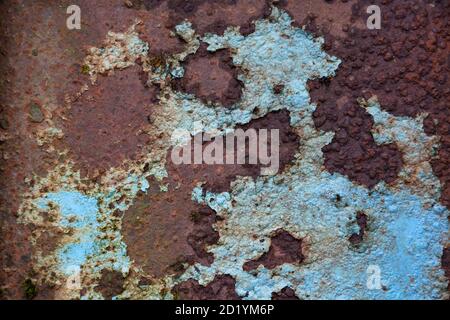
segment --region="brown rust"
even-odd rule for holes
[[[327,1],[321,0],[280,0],[275,2],[275,5],[287,11],[294,21],[295,26],[300,27],[314,21],[321,29],[325,33],[330,33],[336,36],[346,36],[344,31],[352,21],[352,5],[358,1],[354,0],[331,0]],[[359,26],[364,26],[361,22]]]
[[[105,299],[110,300],[115,296],[119,295],[123,290],[125,279],[121,273],[117,271],[106,270],[102,270],[101,274],[101,278],[97,287],[96,286],[96,291],[102,294]]]
[[[254,164],[235,164],[224,164],[202,165],[197,164],[187,165],[174,165],[170,159],[168,165],[169,170],[176,181],[183,184],[189,181],[204,182],[205,189],[215,192],[221,192],[228,191],[230,187],[230,183],[238,176],[250,176],[255,178],[261,174],[262,163]],[[300,144],[299,137],[288,124],[290,120],[289,112],[285,110],[270,113],[263,117],[252,121],[248,124],[236,127],[245,131],[249,129],[259,130],[260,129],[266,129],[270,130],[275,129],[279,129],[279,139],[280,143],[279,148],[279,173],[283,171],[290,163],[294,158]],[[267,144],[270,150],[271,140],[269,134]],[[248,141],[246,144],[246,155],[248,155]],[[191,155],[194,151],[194,147],[192,142]],[[224,139],[225,147],[226,149],[226,139]],[[205,147],[210,143],[205,143]],[[225,156],[225,148],[224,150],[224,158]]]
[[[354,233],[350,236],[349,240],[351,244],[355,245],[359,245],[364,239],[364,236],[366,232],[367,227],[368,219],[367,215],[363,212],[362,211],[358,211],[356,215],[356,221],[359,228],[359,232],[358,233]]]
[[[143,131],[148,124],[148,117],[152,113],[152,109],[157,107],[157,91],[156,87],[145,88],[139,76],[140,70],[137,66],[118,71],[107,77],[100,77],[97,84],[91,87],[73,104],[68,112],[64,139],[71,152],[71,157],[83,171],[87,171],[91,174],[96,171],[103,171],[118,166],[126,159],[133,159],[146,144],[149,140],[149,136]]]
[[[260,175],[261,165],[245,165],[229,164],[219,165],[191,164],[175,165],[171,160],[171,152],[167,156],[167,164],[168,178],[163,182],[168,185],[168,192],[160,192],[154,181],[150,181],[151,189],[145,194],[139,194],[133,205],[124,215],[123,228],[124,239],[128,247],[128,253],[146,273],[159,278],[166,274],[176,274],[182,272],[185,266],[198,262],[207,265],[212,264],[213,256],[206,251],[206,246],[214,244],[218,241],[219,235],[211,226],[219,220],[213,211],[196,203],[191,200],[192,189],[200,183],[204,183],[205,189],[217,192],[229,191],[230,183],[238,176],[249,176],[256,177]],[[298,137],[286,123],[289,123],[289,113],[286,111],[272,112],[265,117],[251,122],[241,128],[245,130],[249,128],[258,129],[280,129],[280,171],[291,162],[299,144]]]
[[[443,185],[442,200],[443,204],[449,206],[450,201],[449,142],[450,115],[448,105],[450,91],[448,72],[448,24],[450,11],[448,2],[435,2],[432,7],[429,1],[416,0],[408,2],[359,0],[352,5],[352,14],[348,25],[344,26],[343,30],[346,36],[336,36],[330,33],[321,24],[320,20],[307,21],[306,29],[312,32],[325,37],[325,50],[343,60],[336,76],[330,81],[315,81],[310,84],[312,100],[318,104],[315,121],[317,127],[326,130],[332,130],[343,136],[342,142],[336,143],[337,137],[324,150],[328,170],[345,174],[353,180],[370,187],[382,180],[389,182],[394,180],[399,170],[400,160],[399,153],[394,147],[382,146],[377,147],[370,136],[371,124],[367,122],[370,117],[365,111],[359,110],[356,101],[358,97],[368,98],[374,95],[378,96],[382,108],[396,115],[405,116],[414,116],[421,112],[431,113],[423,125],[427,133],[440,135],[442,140],[438,158],[432,162],[434,172],[440,179]],[[365,10],[371,4],[379,5],[382,12],[382,30],[369,30],[364,27],[368,16]],[[349,139],[345,139],[345,135],[353,136]],[[353,135],[352,129],[358,133]]]
[[[207,46],[203,42],[195,55],[191,55],[183,64],[185,71],[184,78],[173,80],[174,89],[188,93],[193,94],[203,102],[208,103],[210,102],[224,106],[229,107],[240,100],[242,93],[243,84],[237,79],[239,73],[239,69],[233,65],[232,58],[229,50],[223,49],[212,53],[207,51]]]
[[[299,300],[299,299],[296,295],[294,290],[288,287],[284,287],[280,292],[272,293],[272,300]]]
[[[283,264],[287,263],[300,264],[304,260],[304,256],[302,252],[302,239],[297,239],[288,232],[284,230],[278,230],[271,238],[271,244],[268,252],[265,253],[258,258],[247,262],[243,265],[243,269],[246,271],[257,269],[261,265],[268,269],[272,269]]]
[[[235,290],[235,279],[229,275],[217,275],[210,283],[205,286],[200,285],[198,282],[191,279],[181,283],[177,285],[172,289],[172,293],[176,299],[185,300],[238,300],[242,299],[237,294]]]
[[[222,34],[228,26],[239,26],[242,34],[248,34],[254,31],[254,21],[269,15],[270,11],[269,1],[265,0],[169,0],[134,0],[136,7],[141,8],[143,7],[152,12],[160,10],[161,7],[166,8],[171,12],[168,20],[173,26],[185,20],[186,19],[192,23],[195,30],[201,35],[208,33],[213,33]]]
[[[444,249],[441,261],[442,261],[442,266],[444,270],[445,274],[445,275],[449,280],[447,290],[450,291],[450,246],[448,246],[445,248]]]
[[[189,186],[181,186],[177,189],[175,184],[169,182],[169,189],[166,193],[155,190],[150,190],[147,195],[139,194],[133,205],[124,215],[122,233],[128,248],[128,254],[145,273],[154,278],[160,278],[167,274],[179,274],[184,270],[185,266],[197,262],[209,265],[212,261],[212,255],[206,251],[206,246],[213,244],[218,241],[218,233],[211,227],[217,220],[214,212],[206,207],[202,207],[190,200]]]
[[[353,181],[371,188],[382,180],[388,183],[395,181],[401,169],[402,163],[402,155],[395,144],[377,145],[370,131],[373,125],[373,120],[367,112],[355,103],[349,102],[340,106],[339,100],[331,102],[320,103],[313,115],[316,126],[321,129],[327,131],[333,131],[336,133],[331,143],[323,148],[325,165],[328,171],[333,172],[337,172],[347,176]],[[313,99],[322,100],[321,91],[311,87]]]
[[[173,34],[174,26],[173,21],[170,15],[170,11],[167,6],[166,2],[154,7],[150,10],[139,10],[139,16],[143,23],[137,26],[137,30],[141,39],[149,44],[149,54],[154,55],[169,54],[178,53],[183,51],[183,41]]]

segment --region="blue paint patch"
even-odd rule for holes
[[[293,288],[301,299],[441,299],[446,291],[447,282],[440,264],[443,247],[448,238],[448,210],[440,204],[438,194],[439,184],[430,183],[429,177],[422,185],[420,180],[388,186],[381,182],[372,191],[354,184],[345,177],[324,171],[322,147],[329,143],[334,135],[316,130],[312,118],[315,106],[311,104],[306,84],[309,79],[333,76],[341,60],[322,52],[322,41],[291,25],[291,20],[285,12],[274,9],[272,19],[257,21],[255,32],[245,37],[231,27],[222,35],[206,35],[204,39],[212,52],[226,47],[233,49],[233,62],[246,71],[241,79],[245,84],[242,101],[235,106],[239,110],[260,110],[260,116],[268,112],[285,108],[291,112],[291,125],[298,129],[302,143],[295,160],[288,171],[274,177],[238,178],[229,193],[214,194],[198,187],[193,190],[192,199],[209,206],[225,219],[216,225],[221,241],[208,249],[215,256],[212,266],[196,265],[188,269],[180,280],[195,279],[206,285],[218,274],[228,274],[236,278],[236,292],[246,299],[270,299],[272,292],[277,292],[286,286]],[[391,141],[401,144],[405,159],[421,159],[420,163],[406,163],[405,169],[428,168],[431,155],[423,146],[429,141],[417,119],[398,118],[380,111],[373,105],[368,109],[374,116],[378,128],[376,136],[379,143]],[[283,229],[304,240],[306,260],[299,265],[284,264],[270,271],[261,266],[255,271],[250,273],[243,270],[244,263],[259,257],[268,250],[272,232]],[[369,218],[368,227],[361,245],[355,246],[348,239],[359,228],[355,221],[357,211],[364,211]],[[374,289],[369,283],[372,268],[380,271],[379,284]],[[284,93],[277,96],[272,93],[273,84],[285,84]],[[408,135],[403,132],[408,127]]]
[[[60,221],[60,227],[69,228],[75,231],[74,238],[74,242],[65,245],[59,249],[57,254],[60,266],[60,270],[66,274],[70,275],[74,269],[79,268],[87,261],[88,257],[94,254],[99,249],[95,242],[96,234],[96,230],[99,226],[97,219],[98,208],[97,199],[84,195],[76,191],[62,191],[55,193],[50,193],[46,195],[38,201],[38,206],[42,209],[48,209],[48,202],[52,202],[58,205],[61,214]]]
[[[42,209],[48,209],[48,202],[50,201],[55,203],[60,207],[61,219],[60,224],[64,227],[78,228],[81,229],[96,223],[96,215],[98,211],[97,199],[86,196],[78,192],[72,191],[63,191],[55,193],[50,193],[38,201],[38,206]]]
[[[94,270],[98,271],[104,268],[110,268],[124,272],[128,270],[130,262],[126,254],[126,247],[121,240],[120,232],[116,231],[111,232],[116,235],[114,240],[102,240],[102,227],[106,225],[101,220],[97,198],[88,196],[76,191],[59,191],[61,192],[49,193],[37,201],[37,205],[44,210],[49,209],[49,202],[55,203],[59,207],[60,217],[59,225],[64,228],[68,228],[71,232],[70,240],[57,249],[56,256],[58,260],[58,269],[68,276],[73,274],[74,270],[78,270],[84,265],[89,262],[95,265]],[[115,250],[111,251],[105,249],[112,244],[116,246]],[[140,188],[144,189],[148,186],[144,185]],[[107,216],[111,213],[107,211]]]

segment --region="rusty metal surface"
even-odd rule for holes
[[[450,208],[450,48],[450,5],[448,1],[416,0],[277,1],[161,0],[40,1],[6,0],[0,2],[0,299],[413,299],[447,299],[449,270],[448,215]],[[261,176],[261,164],[210,165],[206,164],[175,165],[170,157],[175,146],[171,135],[178,129],[188,130],[195,142],[198,122],[207,130],[254,129],[278,129],[280,133],[280,168],[275,176]],[[374,4],[382,9],[382,29],[366,29],[367,7]],[[74,3],[81,8],[81,30],[68,30],[66,8]],[[373,290],[366,286],[367,272],[374,265],[380,268],[383,287]]]

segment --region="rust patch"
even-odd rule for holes
[[[124,283],[125,279],[121,273],[117,271],[103,270],[101,276],[98,286],[96,287],[96,291],[102,294],[105,299],[110,300],[115,296],[120,294],[123,290]]]
[[[230,165],[195,165],[197,164],[175,166],[169,158],[168,163],[168,169],[172,174],[177,183],[185,184],[188,181],[201,182],[205,182],[205,188],[213,192],[220,192],[229,191],[230,183],[238,176],[250,176],[254,178],[260,175],[261,168],[261,164],[250,164],[240,165],[236,164]],[[270,130],[275,129],[279,129],[279,136],[280,144],[279,149],[280,165],[279,172],[281,172],[289,165],[298,149],[300,143],[299,137],[288,124],[290,121],[289,111],[283,110],[282,111],[272,112],[261,118],[252,121],[248,124],[236,127],[243,130],[252,129],[266,129]],[[271,142],[269,134],[268,139],[268,147]],[[205,148],[209,143],[204,143]],[[248,144],[246,150],[248,153]]]
[[[343,105],[339,105],[339,101],[337,96],[335,96],[336,100],[328,100],[329,90],[326,86],[318,88],[311,86],[313,99],[318,101],[319,105],[313,115],[316,126],[321,129],[327,131],[335,131],[335,135],[331,143],[322,148],[325,158],[325,165],[328,171],[333,172],[337,172],[347,176],[353,181],[371,188],[382,180],[388,183],[395,181],[401,169],[402,163],[402,155],[395,144],[377,145],[370,131],[373,125],[373,119],[368,113],[355,102],[349,102]],[[321,89],[327,92],[323,96]],[[330,87],[335,86],[331,80]]]
[[[239,101],[241,97],[243,84],[237,79],[239,69],[233,65],[231,55],[229,50],[219,50],[213,53],[208,52],[203,42],[195,55],[191,55],[183,64],[185,68],[185,73],[183,78],[174,80],[174,89],[188,93],[193,94],[203,102],[208,103],[210,102],[228,107]]]
[[[96,0],[94,6],[91,0],[78,0],[76,4],[80,7],[82,13],[81,26],[81,30],[67,30],[64,20],[60,25],[63,32],[67,33],[69,40],[76,42],[79,41],[77,45],[86,48],[89,46],[98,46],[105,38],[109,31],[118,32],[125,32],[136,20],[140,18],[139,13],[133,10],[127,10],[123,0]],[[72,2],[65,0],[59,9],[63,19],[67,19],[66,9]]]
[[[40,234],[40,235],[37,239],[37,246],[42,252],[42,256],[47,256],[53,253],[58,246],[60,240],[63,235],[63,232],[57,228],[52,227],[48,227],[46,231]]]
[[[213,261],[212,255],[206,251],[206,246],[217,243],[219,236],[212,226],[218,218],[213,211],[196,203],[191,200],[192,189],[200,183],[204,183],[207,189],[216,192],[229,190],[231,182],[238,176],[250,176],[255,177],[260,175],[261,165],[176,165],[171,161],[170,150],[167,156],[167,166],[168,178],[163,182],[168,185],[168,192],[162,192],[155,186],[156,182],[149,181],[152,187],[146,194],[140,193],[134,203],[124,215],[123,230],[124,239],[127,244],[129,254],[146,273],[158,278],[168,274],[177,274],[183,271],[186,266],[198,262],[209,266]],[[263,118],[255,120],[242,127],[245,131],[247,128],[260,129],[280,129],[280,171],[293,159],[299,143],[298,137],[287,124],[290,120],[288,111],[272,112]],[[202,146],[206,147],[207,143]]]
[[[235,290],[235,279],[229,275],[219,275],[214,278],[214,280],[205,286],[200,285],[198,282],[191,279],[181,283],[173,287],[172,293],[176,299],[185,300],[239,300],[241,299],[237,294]]]
[[[450,156],[450,110],[448,106],[450,95],[448,69],[448,29],[444,21],[448,21],[450,4],[446,2],[434,2],[418,0],[408,2],[359,0],[352,5],[351,23],[343,29],[347,36],[336,36],[327,31],[320,20],[307,21],[306,30],[325,36],[325,50],[343,60],[335,78],[330,80],[322,79],[311,84],[311,99],[318,104],[315,121],[317,127],[323,129],[354,136],[343,143],[336,143],[336,137],[331,145],[324,149],[327,169],[333,172],[339,172],[348,176],[353,180],[370,187],[378,181],[393,181],[399,170],[400,156],[393,146],[375,146],[369,132],[371,124],[367,123],[367,114],[363,111],[355,111],[357,97],[368,98],[377,94],[382,107],[394,115],[407,116],[414,116],[421,112],[428,112],[431,116],[423,123],[427,133],[439,135],[443,138],[437,159],[432,162],[434,172],[440,179],[443,186],[441,202],[450,208],[450,173],[449,168]],[[364,27],[367,17],[366,8],[373,4],[379,5],[382,12],[382,30],[369,30]],[[362,123],[356,137],[352,132],[358,123]],[[341,105],[335,101],[348,101]],[[355,169],[365,172],[354,173]]]
[[[212,262],[212,255],[207,252],[205,247],[218,241],[218,233],[211,227],[216,221],[215,213],[206,207],[201,207],[192,201],[189,186],[181,186],[177,189],[176,184],[170,182],[168,192],[160,192],[156,190],[150,190],[147,195],[140,193],[132,205],[124,214],[122,232],[128,248],[128,254],[147,275],[156,278],[160,278],[167,274],[181,274],[187,265],[197,262],[208,265]]]
[[[300,264],[304,260],[304,256],[302,252],[302,240],[294,237],[288,232],[284,230],[278,230],[275,235],[271,239],[271,244],[268,252],[265,253],[260,257],[254,260],[248,261],[242,266],[245,271],[255,270],[262,264],[265,268],[272,269],[286,263],[291,263]]]
[[[353,0],[336,1],[334,0],[323,1],[325,0],[282,0],[274,2],[274,4],[287,11],[294,20],[294,25],[300,27],[313,21],[321,28],[322,32],[330,33],[336,36],[346,36],[345,32],[352,20],[352,5],[357,1]],[[361,27],[365,26],[361,23]]]
[[[349,240],[351,244],[356,245],[360,244],[363,241],[364,237],[367,227],[367,222],[368,218],[366,214],[362,211],[358,211],[356,215],[356,221],[359,227],[359,231],[358,233],[354,233],[350,236]]]
[[[241,33],[245,35],[254,31],[254,21],[269,15],[270,11],[269,1],[265,0],[188,0],[140,0],[135,3],[143,3],[146,8],[151,11],[167,6],[170,11],[169,21],[174,25],[179,23],[186,19],[192,23],[195,30],[201,35],[208,32],[213,33],[222,34],[228,26],[239,26]]]
[[[143,23],[137,26],[137,30],[141,39],[150,45],[149,54],[157,56],[164,54],[171,54],[183,51],[183,41],[174,35],[172,32],[175,26],[174,22],[170,15],[170,11],[167,6],[167,2],[163,1],[156,5],[151,5],[151,1],[144,1],[144,2],[149,10],[139,10],[139,16]],[[137,3],[136,8],[142,8]]]
[[[294,290],[288,287],[286,287],[281,290],[281,291],[276,293],[272,293],[272,300],[300,300],[296,295]]]
[[[103,171],[119,165],[126,159],[134,159],[150,138],[143,130],[148,124],[148,118],[157,102],[157,87],[145,88],[139,77],[139,66],[128,68],[122,71],[117,71],[109,77],[100,77],[97,84],[93,86],[76,101],[68,112],[64,139],[71,151],[70,154],[80,168],[87,174],[92,175],[96,172]]]
[[[447,290],[450,291],[450,247],[446,247],[443,252],[442,259],[442,266],[445,272],[445,275],[449,281],[448,284]]]

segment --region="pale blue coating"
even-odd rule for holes
[[[221,106],[208,106],[201,102],[192,95],[174,91],[171,101],[183,115],[175,128],[187,130],[194,134],[194,122],[203,122],[204,131],[233,128],[239,124],[245,124],[256,118],[261,117],[272,111],[287,109],[291,112],[292,122],[298,121],[298,112],[308,106],[310,102],[309,94],[307,90],[307,80],[316,78],[333,76],[341,61],[325,53],[321,48],[323,40],[314,38],[302,30],[291,26],[292,19],[286,14],[275,9],[271,20],[263,20],[256,22],[256,31],[245,38],[234,30],[229,30],[222,36],[208,34],[202,40],[209,44],[208,50],[214,51],[223,48],[229,48],[233,50],[233,62],[243,70],[240,80],[244,83],[242,99],[229,108]],[[274,94],[273,86],[281,84],[285,86],[282,94]]]
[[[67,275],[71,275],[76,270],[82,267],[89,260],[101,262],[99,269],[108,267],[116,270],[123,271],[127,270],[130,262],[126,254],[126,247],[120,240],[120,233],[117,231],[117,249],[111,252],[105,250],[111,243],[111,241],[101,239],[101,233],[100,229],[103,225],[98,220],[99,210],[97,198],[85,195],[78,191],[68,190],[64,190],[59,192],[49,193],[45,195],[36,202],[41,209],[48,209],[48,202],[58,204],[60,215],[59,225],[64,228],[69,228],[73,235],[73,240],[58,248],[56,254],[58,261],[58,266],[59,270]]]
[[[333,76],[340,61],[322,51],[321,40],[316,40],[302,30],[291,26],[291,20],[287,14],[275,9],[273,19],[257,21],[255,32],[244,37],[230,27],[223,36],[206,35],[203,40],[208,43],[211,51],[226,48],[233,49],[233,61],[246,72],[241,79],[245,86],[242,101],[235,106],[238,110],[259,110],[259,117],[271,111],[286,108],[291,112],[291,126],[302,126],[307,140],[301,142],[311,147],[306,151],[316,154],[300,155],[305,161],[294,166],[290,171],[274,177],[238,180],[230,193],[214,194],[199,187],[193,190],[192,199],[209,206],[225,218],[225,222],[220,224],[220,242],[208,250],[214,254],[214,263],[210,266],[197,265],[187,270],[182,279],[195,278],[205,285],[217,274],[228,274],[236,278],[236,292],[246,299],[271,299],[271,294],[287,286],[293,288],[299,297],[305,299],[442,299],[446,290],[447,282],[440,265],[443,248],[448,239],[448,210],[439,203],[437,198],[418,195],[404,186],[395,188],[381,183],[372,190],[356,185],[344,176],[323,171],[321,149],[325,140],[315,139],[325,134],[303,126],[311,126],[310,117],[316,106],[311,105],[306,83],[310,79]],[[282,228],[304,239],[309,246],[305,262],[299,265],[284,264],[270,271],[262,267],[252,272],[245,272],[242,267],[245,262],[257,258],[268,250],[271,232]],[[377,135],[379,143],[400,141],[407,144],[413,133],[425,141],[421,126],[415,126],[408,136],[400,130],[415,123],[413,119],[399,118],[395,127],[389,128]],[[359,246],[352,245],[348,238],[360,229],[355,220],[357,211],[363,211],[370,217],[363,243]],[[381,288],[373,289],[367,285],[369,277],[368,271],[373,265],[380,269]],[[286,87],[281,95],[273,95],[274,84],[282,84]],[[372,108],[376,121],[382,123],[387,114],[378,112]],[[414,157],[421,145],[417,142],[405,156]]]
[[[269,299],[271,293],[281,289],[280,283],[287,284],[295,289],[301,298],[332,299],[440,299],[445,291],[446,284],[443,272],[440,268],[440,259],[448,230],[448,210],[437,203],[432,203],[406,191],[393,192],[381,184],[373,191],[356,186],[345,177],[324,173],[319,177],[306,180],[287,179],[284,184],[274,183],[273,179],[259,180],[255,183],[249,182],[237,188],[229,198],[235,201],[234,208],[226,210],[229,229],[247,230],[248,234],[256,234],[263,237],[275,229],[281,228],[292,230],[311,238],[311,245],[320,254],[311,261],[297,267],[287,268],[283,266],[275,273],[281,282],[268,282],[267,270],[262,267],[253,275],[243,271],[242,264],[258,256],[265,245],[249,237],[221,237],[221,245],[210,250],[215,254],[215,262],[210,268],[200,267],[199,273],[188,274],[200,279],[209,274],[218,273],[229,273],[237,279],[237,292],[249,299]],[[355,213],[360,210],[366,213],[370,220],[365,240],[360,248],[353,248],[348,239],[356,230]],[[380,267],[383,290],[371,290],[366,285],[368,277],[367,269],[371,264]],[[220,207],[224,195],[220,193],[210,205],[213,209]],[[341,198],[338,204],[335,200],[337,193]]]
[[[323,39],[316,39],[301,29],[292,27],[292,21],[288,14],[275,8],[271,20],[256,21],[256,29],[254,33],[244,37],[234,30],[230,29],[222,36],[207,34],[203,40],[209,44],[208,50],[214,51],[223,48],[230,48],[234,50],[233,59],[234,64],[245,70],[245,76],[240,77],[244,84],[245,88],[242,100],[236,107],[252,110],[258,109],[259,115],[263,115],[268,112],[285,108],[292,112],[297,111],[309,104],[310,100],[306,85],[309,79],[333,76],[340,63],[339,59],[331,56],[322,50]],[[284,92],[280,95],[274,93],[273,86],[279,84],[284,85]]]

